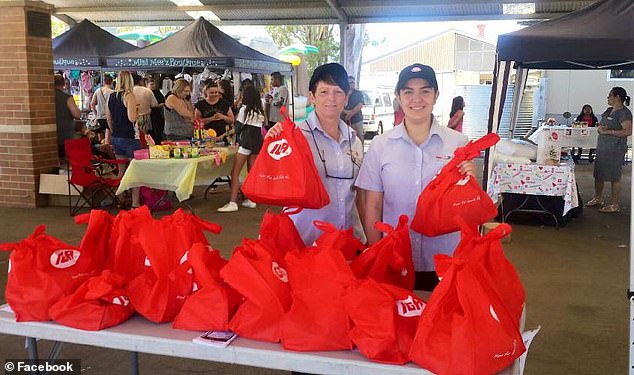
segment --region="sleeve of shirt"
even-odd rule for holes
[[[384,190],[381,175],[380,147],[376,142],[372,142],[368,151],[363,158],[363,160],[355,185],[356,186],[362,189],[372,191],[383,192]]]
[[[236,121],[241,123],[244,124],[245,124],[245,115],[246,107],[242,106],[240,109],[236,118]]]

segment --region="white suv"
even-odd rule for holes
[[[364,100],[364,105],[362,109],[364,133],[366,138],[372,138],[378,134],[382,134],[384,131],[393,127],[394,112],[392,104],[393,99],[392,94],[388,92],[370,91],[361,90]]]

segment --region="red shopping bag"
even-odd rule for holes
[[[125,277],[125,284],[141,274],[146,270],[144,265],[146,256],[139,238],[141,232],[140,229],[146,222],[154,225],[155,221],[146,205],[141,207],[127,211],[123,210],[119,212],[113,220],[109,244],[109,248],[106,259],[106,268]]]
[[[374,225],[376,229],[387,234],[383,238],[373,245],[369,247],[350,264],[352,270],[356,277],[361,279],[372,278],[377,282],[391,284],[409,290],[413,290],[415,279],[415,272],[413,263],[407,216],[401,214],[396,229],[386,223],[378,222]]]
[[[191,213],[179,208],[173,214],[162,217],[158,222],[166,234],[167,246],[175,250],[181,256],[196,243],[201,243],[205,245],[210,245],[205,235],[205,231],[218,234],[222,231],[222,227],[215,223],[206,221]]]
[[[193,280],[191,267],[187,259],[186,251],[172,245],[172,239],[176,234],[166,226],[149,221],[140,224],[138,238],[140,244],[146,255],[145,264],[145,270],[127,284],[126,291],[135,310],[149,320],[158,323],[172,321],[180,310],[187,296],[193,291]]]
[[[280,111],[284,118],[282,134],[278,137],[265,138],[262,148],[263,152],[259,153],[253,167],[247,176],[242,186],[243,193],[253,201],[259,203],[282,206],[295,206],[316,209],[329,205],[330,200],[327,192],[316,169],[310,148],[301,130],[288,118],[288,113],[285,107]]]
[[[473,159],[479,155],[482,150],[492,146],[499,141],[499,136],[494,133],[489,133],[475,142],[471,141],[466,146],[455,149],[453,160],[448,162],[422,192],[418,199],[415,215],[411,223],[412,229],[427,236],[436,236],[457,231],[461,229],[454,219],[459,216],[470,225],[479,225],[491,219],[497,215],[497,208],[489,196],[480,186],[474,177],[460,174],[458,165],[464,161]]]
[[[526,350],[516,322],[511,316],[499,296],[493,282],[488,273],[480,264],[439,254],[435,256],[437,269],[446,269],[444,276],[432,294],[419,324],[410,352],[410,358],[422,367],[440,375],[461,375],[494,374],[509,366]],[[448,267],[442,265],[443,262],[450,262]]]
[[[293,222],[289,216],[301,212],[302,208],[296,207],[286,207],[278,214],[273,213],[272,211],[267,209],[262,219],[259,234],[259,240],[267,242],[275,253],[276,257],[282,259],[288,251],[296,249],[303,249],[305,246],[302,239],[297,230]]]
[[[98,267],[100,261],[94,262],[95,256],[90,249],[82,250],[45,233],[45,225],[39,225],[31,235],[17,243],[6,243],[0,244],[0,250],[12,251],[9,258],[8,278],[5,294],[6,301],[16,314],[16,321],[49,321],[48,309],[62,297],[72,293],[87,279],[101,271]]]
[[[363,252],[367,247],[358,239],[353,234],[353,229],[351,228],[344,230],[337,229],[333,224],[317,220],[312,223],[323,232],[315,241],[315,245],[321,248],[334,250],[343,253],[346,260],[351,261]]]
[[[110,247],[110,242],[112,238],[112,228],[115,217],[109,213],[103,210],[92,210],[88,213],[82,214],[74,216],[75,223],[80,224],[87,224],[87,226],[79,246],[80,251],[90,251],[94,256],[94,265],[100,270],[105,268],[106,262]]]
[[[195,243],[189,251],[188,260],[193,270],[194,281],[193,292],[186,300],[180,311],[174,320],[173,327],[179,329],[204,331],[213,330],[227,330],[228,323],[241,301],[241,296],[222,281],[219,274],[227,261],[221,258],[218,251],[199,243]]]
[[[134,312],[123,287],[124,277],[105,270],[101,275],[90,278],[79,287],[74,293],[59,300],[48,310],[51,319],[63,325],[84,330],[96,331],[117,325],[127,320]]]
[[[354,325],[350,332],[352,340],[362,354],[373,361],[392,364],[404,364],[409,362],[409,353],[416,331],[420,317],[424,313],[425,302],[410,291],[389,284],[379,283],[371,279],[367,279],[360,282],[349,290],[346,300],[346,310]]]
[[[346,289],[351,286],[355,279],[342,253],[325,248],[310,247],[303,250],[295,250],[288,253],[286,259],[289,283],[291,288],[292,304],[283,321],[282,330],[282,344],[285,349],[300,351],[349,350],[353,347],[349,334],[350,324],[345,308],[345,299]]]
[[[239,307],[229,323],[229,329],[241,336],[253,339],[272,342],[279,342],[281,335],[280,330],[282,318],[291,306],[291,298],[287,274],[283,260],[274,257],[274,253],[265,242],[244,239],[242,245],[234,250],[233,254],[227,265],[219,272],[223,280],[244,297],[244,301]]]
[[[506,257],[500,240],[512,232],[510,224],[502,223],[482,237],[477,229],[461,221],[462,234],[461,240],[454,253],[454,257],[468,261],[474,261],[482,265],[489,274],[501,298],[514,321],[519,324],[524,307],[526,295],[522,283],[514,266]],[[438,275],[442,277],[444,270],[437,270]]]

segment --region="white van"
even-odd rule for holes
[[[387,91],[371,91],[361,90],[364,100],[364,106],[362,107],[364,134],[365,132],[365,137],[370,139],[378,134],[382,134],[386,130],[390,130],[393,126],[394,112],[392,104],[393,99],[393,94]]]

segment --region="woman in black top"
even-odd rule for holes
[[[214,129],[217,136],[215,141],[221,141],[224,137],[227,130],[234,121],[234,115],[231,109],[231,104],[224,101],[222,98],[221,88],[214,84],[206,84],[204,91],[204,99],[196,103],[195,108],[195,118],[204,124],[205,129]]]

